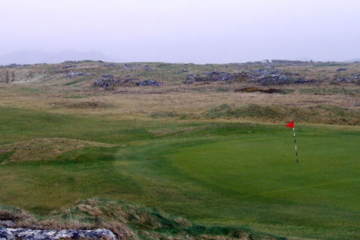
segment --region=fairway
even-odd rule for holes
[[[158,208],[203,224],[246,226],[256,230],[299,239],[329,239],[333,240],[354,239],[360,235],[360,169],[359,152],[360,132],[354,128],[318,127],[302,125],[298,128],[298,139],[300,151],[300,164],[295,163],[292,134],[292,130],[280,125],[264,125],[251,123],[151,121],[136,121],[105,119],[92,116],[65,115],[17,109],[0,108],[1,133],[0,174],[0,204],[20,207],[43,216],[54,210],[70,206],[80,200],[97,197],[115,200],[123,200]],[[31,153],[32,161],[21,161],[21,156]],[[45,148],[55,153],[50,158]],[[31,126],[24,118],[33,120]],[[11,152],[5,152],[10,146]]]

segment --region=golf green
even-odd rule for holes
[[[342,230],[351,232],[353,228],[360,227],[357,223],[360,219],[360,136],[341,133],[315,133],[308,132],[299,138],[300,154],[300,164],[295,163],[295,156],[291,138],[280,135],[246,135],[229,141],[223,140],[217,142],[179,149],[176,153],[169,155],[173,166],[190,178],[214,192],[221,193],[220,198],[224,199],[223,209],[225,213],[230,209],[234,218],[245,224],[265,224],[276,225],[283,230],[287,228],[301,227],[315,230],[307,237],[314,237],[319,229],[342,227]],[[233,199],[233,204],[239,205],[238,209],[228,205],[228,199]],[[330,233],[327,239],[336,238],[335,233]],[[227,219],[225,215],[219,214],[219,218]],[[246,212],[242,207],[250,209]]]

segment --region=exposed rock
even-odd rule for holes
[[[136,86],[139,79],[133,78],[127,77],[129,78],[116,78],[112,75],[102,75],[102,78],[95,81],[94,83],[94,87],[97,87],[102,88],[107,90],[111,90],[115,88],[115,87],[124,86]]]
[[[243,72],[237,73],[219,72],[215,71],[214,72],[210,72],[202,74],[203,75],[197,74],[189,74],[184,82],[186,84],[191,84],[197,82],[229,82],[233,81],[246,79],[249,77],[247,73]]]
[[[200,75],[198,74],[189,74],[183,83],[190,84],[197,82],[223,82],[244,81],[244,80],[258,83],[262,85],[274,85],[297,84],[307,84],[314,83],[314,80],[307,80],[302,78],[299,74],[295,73],[285,72],[278,69],[272,68],[263,68],[247,72],[232,73],[226,72],[211,72]]]
[[[144,67],[144,71],[152,71],[153,70],[149,65],[145,65]]]
[[[207,75],[207,79],[211,81],[224,81],[235,80],[236,76],[236,74],[233,74],[225,72],[212,72],[205,74]]]
[[[348,76],[336,76],[335,78],[335,82],[338,83],[359,83],[360,81],[360,73],[355,73]]]
[[[95,81],[94,84],[95,87],[99,87],[108,90],[114,89],[115,87],[124,86],[157,86],[157,87],[161,86],[161,83],[157,81],[153,80],[145,80],[141,81],[138,79],[129,77],[127,78],[116,78],[112,75],[108,74],[106,75],[102,75],[102,78]]]
[[[108,90],[112,89],[116,86],[119,86],[120,85],[120,81],[119,80],[105,79],[99,79],[94,82],[94,86],[97,87],[102,88]]]
[[[288,76],[287,75],[279,74],[271,74],[269,75],[263,76],[257,79],[257,82],[263,85],[275,85],[290,84],[296,82]]]
[[[9,227],[0,225],[0,240],[66,240],[74,239],[83,240],[101,239],[106,240],[124,239],[129,240],[149,239],[178,240],[182,239],[193,240],[232,240],[236,239],[249,240],[286,240],[286,238],[278,237],[258,232],[256,233],[247,228],[239,227],[229,227],[207,226],[194,224],[186,219],[179,217],[172,216],[161,211],[120,201],[112,201],[96,199],[89,199],[78,202],[74,207],[67,209],[60,209],[54,212],[43,221],[40,221],[36,218],[26,214],[19,209],[11,209],[10,218],[20,218],[14,221],[17,225],[14,227]],[[67,222],[70,216],[75,218],[76,222]],[[10,214],[3,213],[4,218],[8,219]],[[183,129],[182,131],[188,131],[191,129]],[[83,230],[85,229],[95,229],[93,230]]]
[[[145,81],[138,82],[137,81],[136,86],[157,86],[157,87],[161,86],[161,83],[158,82],[154,80],[143,80]]]
[[[93,240],[91,239],[97,240],[101,239],[106,240],[115,240],[117,239],[114,233],[109,230],[105,229],[87,230],[36,230],[20,228],[16,229],[17,228],[0,228],[0,240],[49,240],[72,239],[84,239]]]
[[[113,89],[114,87],[119,86],[121,81],[114,78],[114,76],[110,74],[105,74],[107,75],[102,75],[101,79],[99,79],[94,82],[94,86],[97,87],[109,90],[109,89]]]
[[[186,80],[183,82],[186,84],[191,84],[195,82],[196,82],[197,76],[198,75],[190,74],[188,76],[187,74]]]
[[[318,82],[316,80],[312,80],[298,79],[299,80],[295,80],[294,83],[295,84],[313,84]]]
[[[357,81],[360,80],[360,73],[354,73],[356,74],[352,74],[351,77],[352,79]]]
[[[281,70],[273,68],[267,68],[263,69],[259,69],[251,72],[253,76],[253,81],[254,81],[262,85],[276,85],[297,84],[309,84],[314,83],[317,81],[311,80],[307,80],[303,78],[298,74],[297,73],[285,72]]]

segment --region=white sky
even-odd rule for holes
[[[349,60],[360,57],[360,0],[354,0],[56,0],[0,0],[0,55],[22,51],[44,51],[52,53],[66,51],[99,52],[116,61],[153,61],[211,63],[236,62],[270,59]]]

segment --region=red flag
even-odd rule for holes
[[[286,127],[291,128],[295,128],[295,121],[294,120],[292,121],[291,122],[287,123]]]

